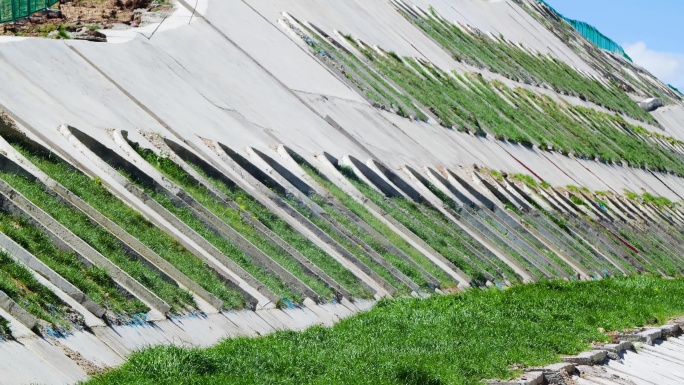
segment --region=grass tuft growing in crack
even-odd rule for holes
[[[9,325],[9,321],[8,321],[4,318],[0,317],[0,341],[6,340],[12,338],[12,334],[11,329]]]

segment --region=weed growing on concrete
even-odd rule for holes
[[[6,340],[12,338],[12,335],[11,330],[9,325],[9,321],[1,317],[0,318],[0,341]]]
[[[183,313],[189,307],[195,307],[191,294],[174,284],[169,282],[157,272],[141,261],[128,255],[116,238],[104,228],[91,221],[87,216],[78,210],[70,207],[51,194],[47,193],[37,181],[15,174],[1,173],[0,177],[31,201],[123,270],[171,306],[176,313]],[[126,313],[130,315],[144,307],[139,301],[122,298],[113,311]],[[105,298],[97,298],[101,301]]]
[[[144,218],[141,214],[113,195],[102,185],[69,165],[55,154],[46,154],[23,147],[21,143],[15,141],[11,138],[7,138],[15,148],[40,169],[132,235],[205,289],[224,301],[224,306],[228,309],[245,307],[245,302],[241,293],[229,287],[208,267],[180,244],[180,243]]]
[[[471,290],[455,295],[435,296],[425,299],[405,298],[381,301],[370,311],[342,321],[331,328],[314,327],[303,332],[281,331],[265,337],[230,339],[208,349],[188,349],[176,347],[158,347],[134,354],[122,367],[92,380],[89,384],[177,384],[213,383],[248,384],[363,384],[475,384],[490,378],[513,378],[521,373],[510,369],[515,364],[525,367],[535,367],[560,362],[560,355],[576,354],[589,349],[593,341],[609,342],[611,338],[600,330],[619,331],[669,319],[684,314],[684,279],[664,279],[648,276],[613,278],[588,282],[544,281],[528,285],[519,285],[507,289]]]

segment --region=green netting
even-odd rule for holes
[[[542,3],[550,10],[566,21],[575,29],[593,44],[602,49],[621,55],[630,61],[633,61],[625,52],[621,46],[603,34],[594,27],[588,23],[568,18],[561,14],[543,0],[536,0]]]
[[[0,0],[0,23],[7,22],[26,17],[35,12],[48,8],[57,3],[57,0]]]
[[[668,84],[669,87],[681,95],[684,95],[684,93],[682,93],[679,89],[674,86],[670,84]]]

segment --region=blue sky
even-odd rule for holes
[[[651,71],[662,80],[684,90],[684,40],[681,26],[684,21],[684,0],[546,0],[548,4],[567,17],[589,23],[623,47],[636,63]]]

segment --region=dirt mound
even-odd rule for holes
[[[72,39],[72,33],[86,28],[93,31],[101,29],[137,27],[143,22],[143,14],[148,13],[162,13],[171,11],[173,7],[171,3],[166,1],[136,0],[75,0],[71,1],[61,1],[50,9],[36,13],[26,18],[16,20],[15,22],[2,24],[1,35],[44,37],[63,39]]]

